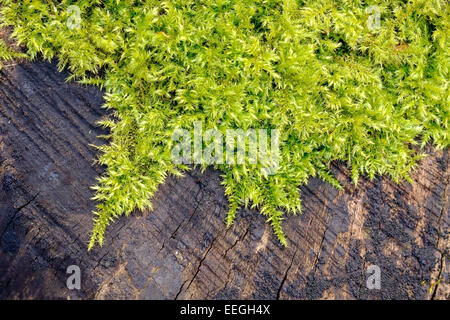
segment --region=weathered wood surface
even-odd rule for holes
[[[449,215],[449,180],[448,151],[432,152],[414,173],[415,184],[395,184],[385,177],[372,181],[362,180],[358,188],[353,188],[345,165],[337,164],[333,169],[346,188],[339,192],[320,180],[312,179],[309,184],[301,189],[304,211],[303,215],[287,217],[284,224],[290,246],[286,249],[279,246],[263,217],[255,211],[243,210],[234,227],[226,230],[224,223],[227,205],[220,182],[220,173],[208,169],[203,175],[195,171],[180,179],[170,177],[157,193],[153,212],[134,213],[131,217],[120,219],[109,228],[104,246],[87,253],[86,246],[92,225],[92,211],[95,205],[90,188],[103,169],[92,165],[96,151],[88,145],[104,143],[96,137],[102,132],[94,123],[106,114],[101,108],[103,95],[97,89],[82,87],[63,81],[68,74],[60,74],[53,63],[34,62],[8,65],[0,74],[0,299],[54,298],[203,299],[357,299],[450,299],[450,286],[448,281]],[[82,290],[71,291],[66,288],[66,267],[74,264],[80,266],[82,273]],[[381,267],[381,290],[369,290],[366,286],[366,269],[371,263]]]

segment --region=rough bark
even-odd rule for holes
[[[413,173],[415,184],[402,183],[397,185],[384,176],[371,181],[363,179],[356,189],[351,182],[345,164],[335,164],[333,170],[346,189],[339,191],[317,179],[311,179],[308,185],[301,188],[303,203],[303,215],[286,217],[284,225],[290,247],[284,248],[278,244],[264,218],[256,211],[242,210],[234,226],[226,230],[224,222],[227,206],[218,171],[208,170],[202,174],[195,170],[182,178],[169,177],[156,194],[153,212],[137,212],[118,220],[108,229],[104,247],[87,252],[87,245],[92,225],[92,211],[95,206],[90,188],[104,169],[92,164],[97,151],[89,145],[105,143],[96,137],[103,132],[95,124],[106,113],[102,108],[102,93],[96,89],[64,82],[67,74],[58,73],[55,64],[37,62],[8,65],[0,73],[0,299],[54,298],[61,299],[97,298],[184,299],[408,299],[449,299],[449,180],[448,151],[427,150],[430,154]],[[79,265],[82,272],[82,290],[68,290],[66,286],[68,265]],[[379,265],[381,272],[381,290],[369,290],[366,285],[368,265]]]

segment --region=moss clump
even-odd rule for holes
[[[102,242],[106,227],[115,217],[151,206],[150,199],[169,173],[179,175],[189,167],[171,160],[172,134],[179,128],[192,130],[194,122],[201,121],[205,129],[216,128],[224,132],[230,128],[278,129],[280,133],[280,168],[273,176],[264,174],[259,164],[216,165],[223,173],[223,182],[229,201],[228,225],[232,223],[238,209],[243,205],[257,207],[266,215],[281,243],[286,244],[281,225],[284,212],[297,213],[302,209],[298,188],[312,176],[318,176],[339,188],[339,183],[328,171],[331,160],[342,160],[348,163],[356,184],[360,175],[388,174],[396,181],[409,177],[408,173],[422,155],[419,148],[430,142],[441,149],[449,146],[449,4],[442,0],[378,1],[298,0],[183,0],[161,1],[99,0],[59,1],[45,0],[1,1],[1,25],[14,27],[13,38],[26,47],[29,58],[34,58],[39,54],[48,60],[58,56],[60,68],[68,66],[73,78],[84,84],[96,84],[106,89],[106,107],[113,110],[114,118],[100,122],[110,129],[110,145],[101,146],[99,162],[108,167],[105,175],[99,178],[95,199],[99,201],[90,247]],[[3,57],[6,48],[0,47]]]
[[[27,58],[27,55],[23,53],[17,52],[14,51],[10,48],[3,42],[2,42],[0,38],[0,71],[2,68],[2,62],[5,62],[10,61],[16,59],[23,59]]]

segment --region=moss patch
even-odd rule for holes
[[[276,129],[279,133],[279,169],[271,176],[262,171],[262,164],[248,161],[238,165],[215,164],[223,173],[223,182],[229,201],[228,226],[232,223],[239,208],[243,206],[257,207],[267,218],[282,244],[287,244],[281,225],[284,213],[298,213],[302,209],[298,186],[306,183],[309,177],[318,176],[339,188],[339,183],[329,171],[330,161],[341,160],[349,164],[355,184],[361,173],[371,178],[378,174],[387,174],[395,180],[410,179],[408,173],[422,156],[420,148],[429,142],[440,148],[448,147],[449,143],[449,4],[443,0],[380,1],[316,0],[307,1],[243,0],[181,0],[165,1],[95,0],[64,1],[41,0],[0,0],[0,20],[2,25],[14,27],[12,37],[27,48],[27,57],[33,59],[39,55],[47,59],[58,58],[60,67],[70,69],[73,78],[81,83],[98,85],[106,90],[106,108],[113,110],[113,117],[100,123],[110,129],[109,144],[101,147],[98,161],[108,168],[95,187],[98,204],[90,247],[102,242],[106,227],[115,217],[150,207],[152,196],[168,174],[180,175],[191,167],[173,161],[174,133],[181,128],[193,133],[194,123],[201,122],[204,130],[216,129],[225,134],[228,129]],[[10,59],[16,55],[0,43],[0,57]]]

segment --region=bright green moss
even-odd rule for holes
[[[229,128],[261,128],[278,129],[280,133],[280,168],[275,175],[265,176],[258,165],[216,165],[223,173],[223,182],[229,201],[228,226],[232,223],[238,209],[243,206],[257,207],[266,215],[281,243],[287,244],[281,226],[283,213],[300,213],[301,205],[298,188],[312,176],[318,176],[339,188],[339,183],[328,170],[331,161],[344,160],[351,167],[354,183],[362,173],[372,178],[378,174],[387,174],[395,180],[408,179],[410,170],[422,156],[418,147],[430,142],[441,149],[449,146],[449,6],[446,0],[378,1],[334,0],[286,1],[264,0],[188,0],[154,1],[106,0],[101,1],[1,0],[1,22],[14,28],[13,37],[28,49],[28,56],[33,59],[39,54],[48,60],[58,56],[60,68],[67,67],[80,83],[101,85],[106,91],[106,107],[113,110],[115,117],[101,123],[111,130],[109,145],[101,146],[99,162],[108,168],[95,187],[98,206],[90,247],[102,242],[106,227],[115,217],[151,206],[150,199],[169,173],[178,175],[189,168],[171,161],[172,135],[177,128],[192,129],[194,121],[202,121],[205,128],[216,128],[224,132]],[[366,9],[375,4],[380,12],[380,23],[375,28],[367,21],[375,21]],[[80,20],[74,18],[75,11],[67,9],[72,5],[80,7]],[[5,48],[0,46],[0,55],[5,56]]]
[[[11,49],[0,39],[0,71],[2,68],[2,62],[10,61],[16,59],[28,58],[27,57],[27,55],[19,52],[16,52]]]

